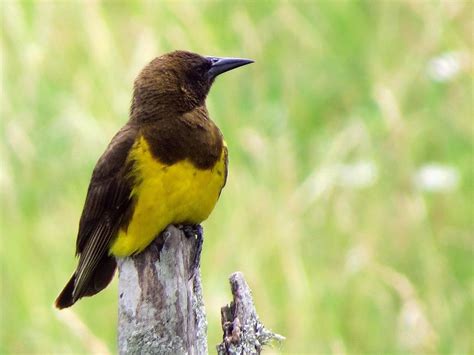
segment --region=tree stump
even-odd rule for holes
[[[251,291],[241,272],[235,272],[229,278],[233,297],[233,301],[228,305],[221,308],[221,321],[223,332],[223,342],[217,346],[218,355],[260,354],[263,346],[274,340],[280,342],[286,338],[265,328],[259,319],[253,301]]]

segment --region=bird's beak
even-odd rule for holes
[[[253,60],[240,58],[232,58],[210,57],[205,57],[211,61],[212,65],[208,72],[209,76],[211,80],[223,73],[242,66],[255,62]]]

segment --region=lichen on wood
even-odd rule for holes
[[[207,325],[202,293],[199,266],[195,265],[196,255],[199,251],[198,241],[193,238],[187,238],[182,231],[173,226],[169,226],[149,247],[139,254],[118,260],[119,274],[119,306],[118,349],[120,354],[207,354]]]
[[[264,345],[268,344],[274,340],[280,342],[286,338],[267,329],[260,321],[253,302],[251,291],[241,272],[235,272],[229,278],[233,299],[231,303],[221,308],[221,323],[224,334],[222,343],[217,346],[218,355],[251,354],[260,354]]]

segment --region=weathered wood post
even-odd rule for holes
[[[197,240],[193,238],[187,238],[182,231],[173,226],[169,226],[158,239],[140,254],[122,259],[118,261],[119,277],[119,309],[118,332],[118,349],[120,354],[207,354],[207,325],[202,293],[199,266],[194,270],[192,269],[196,254],[200,252]]]
[[[223,342],[217,346],[217,351],[219,355],[239,355],[243,354],[247,355],[260,354],[264,345],[270,344],[273,340],[280,342],[286,338],[269,330],[262,324],[259,318],[254,305],[251,291],[241,272],[235,272],[229,278],[233,299],[231,303],[221,308],[221,321],[223,332]]]
[[[200,246],[196,238],[187,238],[183,232],[174,226],[169,226],[155,241],[140,254],[118,260],[119,276],[119,309],[118,332],[118,350],[120,355],[139,354],[207,354],[207,325],[202,293],[199,264],[194,261],[199,260]],[[229,278],[234,301],[221,309],[222,327],[224,332],[223,341],[217,348],[218,354],[222,355],[239,354],[260,354],[262,346],[273,340],[281,341],[284,337],[267,330],[260,321],[253,303],[251,292],[241,272],[236,272]]]

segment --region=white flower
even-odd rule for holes
[[[419,168],[415,175],[414,180],[415,185],[420,189],[426,191],[449,191],[454,189],[458,186],[459,180],[459,173],[455,168],[438,164],[431,163],[423,166]]]
[[[450,80],[454,78],[459,72],[461,68],[461,53],[457,52],[447,52],[439,56],[435,57],[428,62],[427,69],[427,73],[430,78],[435,81],[440,82],[445,82]]]

